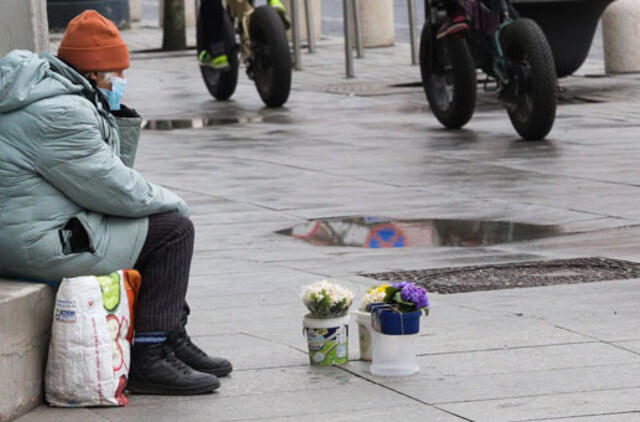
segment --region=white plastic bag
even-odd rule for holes
[[[45,380],[45,393],[46,401],[53,406],[68,407],[103,406],[124,406],[129,402],[124,392],[127,381],[130,359],[130,343],[131,309],[127,292],[131,290],[126,276],[127,271],[119,271],[103,277],[91,276],[78,277],[63,280],[57,293],[49,352]]]

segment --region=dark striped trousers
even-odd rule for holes
[[[188,286],[190,267],[193,253],[194,241],[194,227],[191,220],[174,212],[153,215],[149,217],[149,225],[147,237],[134,268],[139,271],[142,277],[142,281],[135,312],[135,329],[137,333],[148,332],[171,332],[181,329],[185,323],[189,310],[185,299]]]

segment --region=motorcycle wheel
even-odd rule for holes
[[[251,17],[249,27],[253,56],[251,60],[251,70],[256,87],[261,98],[268,107],[280,107],[286,102],[290,94],[292,69],[291,56],[283,22],[277,13],[272,7],[266,5],[256,8]]]
[[[423,87],[429,104],[436,118],[446,127],[450,129],[462,128],[471,118],[475,109],[477,80],[475,64],[465,38],[454,39],[449,37],[436,41],[434,30],[428,21],[423,27],[420,44],[420,65]]]
[[[235,91],[237,85],[239,64],[237,48],[234,47],[228,57],[230,68],[226,70],[222,71],[210,67],[200,66],[201,74],[204,82],[211,95],[218,100],[226,100],[230,98]],[[228,15],[224,15],[227,22],[227,39],[231,40],[235,40],[235,36],[232,23]],[[200,31],[200,22],[198,22],[198,28]]]
[[[505,87],[510,98],[507,102],[507,108],[510,119],[518,134],[525,140],[540,140],[546,137],[553,127],[556,113],[556,95],[557,79],[553,55],[548,42],[541,28],[532,19],[522,18],[516,20],[504,29],[501,41],[507,64],[509,78],[512,82]]]

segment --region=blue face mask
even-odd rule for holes
[[[99,88],[100,90],[108,101],[110,110],[115,111],[120,110],[120,100],[124,95],[126,87],[126,79],[117,77],[112,77],[112,86],[111,91],[103,88]]]

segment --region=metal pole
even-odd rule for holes
[[[196,56],[200,53],[199,49],[204,48],[201,44],[201,38],[203,35],[199,32],[201,32],[200,15],[200,8],[201,0],[195,0],[194,3],[195,8],[196,28]]]
[[[293,39],[294,61],[294,70],[302,70],[301,58],[300,45],[300,34],[298,18],[298,0],[291,0],[291,13],[292,29]]]
[[[415,0],[408,0],[409,25],[410,29],[411,53],[412,65],[416,65],[418,61],[418,45],[416,31],[416,25],[417,27],[416,18],[416,7]]]
[[[304,0],[306,21],[308,49],[310,54],[315,52],[315,34],[313,22],[313,13],[312,9],[311,0]]]
[[[354,78],[353,58],[352,53],[353,47],[353,43],[351,34],[352,10],[349,3],[352,1],[350,0],[343,0],[343,20],[344,30],[345,48],[346,70],[346,78]]]
[[[353,11],[355,27],[354,26],[355,32],[356,44],[357,54],[357,58],[364,58],[364,51],[362,39],[360,11],[359,5],[360,1],[358,0],[352,0]]]

